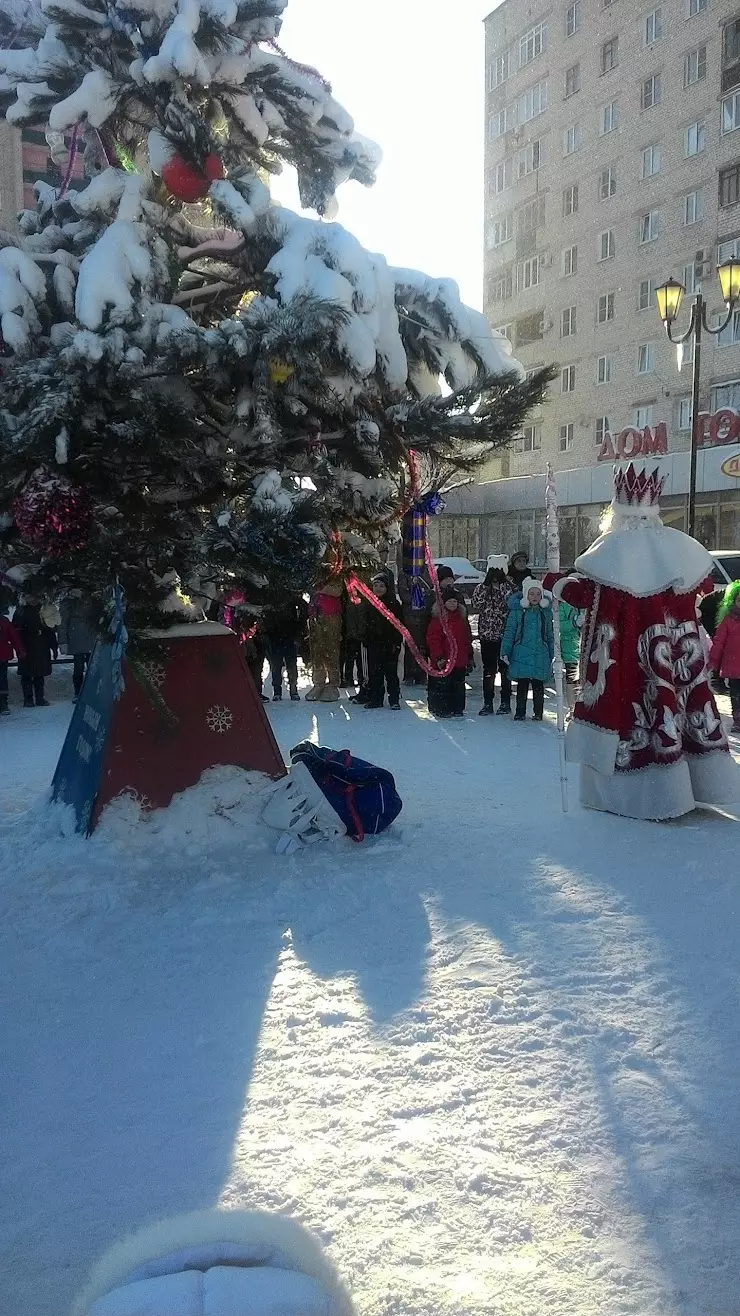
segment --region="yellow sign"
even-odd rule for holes
[[[740,479],[740,452],[724,461],[721,466],[721,472],[731,478]]]

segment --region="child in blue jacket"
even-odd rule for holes
[[[525,720],[528,692],[531,683],[534,709],[534,720],[542,720],[543,716],[545,681],[550,677],[554,655],[553,623],[550,597],[536,579],[529,577],[523,582],[521,595],[513,595],[508,602],[508,615],[501,647],[501,657],[508,665],[509,677],[517,682],[515,720]]]

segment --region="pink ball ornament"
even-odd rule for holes
[[[13,515],[16,526],[22,538],[28,545],[54,557],[83,547],[88,542],[93,518],[88,492],[74,485],[66,478],[41,469],[34,473],[13,502]]]

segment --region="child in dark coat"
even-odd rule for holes
[[[466,697],[465,677],[471,650],[470,628],[465,612],[462,596],[455,589],[446,589],[442,594],[448,628],[456,643],[455,666],[446,677],[428,677],[428,710],[439,718],[464,716]],[[439,615],[433,615],[429,623],[426,638],[430,661],[439,669],[444,669],[450,654],[450,646]]]
[[[400,689],[398,666],[402,637],[400,633],[371,603],[364,601],[362,605],[364,611],[363,622],[363,640],[367,650],[368,672],[368,697],[364,707],[371,709],[383,707],[386,688],[390,707],[393,711],[400,711]],[[371,583],[372,590],[388,611],[400,621],[402,617],[402,608],[387,573],[375,575]]]
[[[58,646],[56,632],[45,624],[41,615],[41,600],[28,595],[24,605],[18,608],[14,616],[14,623],[25,651],[24,657],[19,659],[18,667],[25,707],[41,706],[49,706],[45,697],[45,678],[52,673],[52,657],[58,657]]]

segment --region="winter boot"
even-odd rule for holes
[[[306,701],[313,702],[319,700],[323,690],[326,687],[322,684],[314,684],[304,697]]]
[[[483,706],[479,711],[479,715],[493,715],[494,685],[494,677],[490,675],[484,675],[483,680],[483,696],[484,702]]]
[[[290,693],[290,697],[291,701],[300,701],[300,696],[296,688],[291,688]]]
[[[511,707],[510,702],[505,703],[501,702],[496,712],[497,716],[507,715],[511,715]]]
[[[282,700],[282,690],[278,690],[273,693],[273,702],[278,702]]]
[[[23,704],[23,708],[33,708],[35,705],[33,699],[24,699]]]
[[[338,686],[326,683],[318,697],[320,702],[337,702],[340,698]]]

